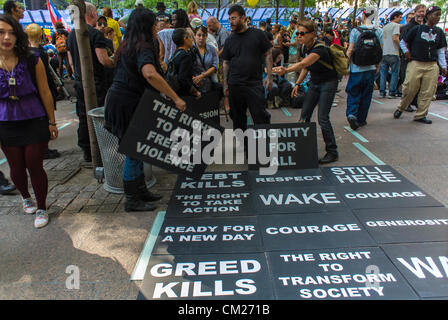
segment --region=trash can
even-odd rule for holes
[[[125,158],[125,155],[118,152],[119,143],[118,138],[105,129],[104,126],[105,121],[104,118],[104,107],[101,107],[90,110],[87,114],[92,118],[98,143],[103,164],[103,172],[105,181],[103,186],[106,191],[113,193],[124,193],[122,177],[122,170]],[[144,163],[144,171],[146,183],[148,188],[152,187],[156,183],[156,179],[152,174],[152,165]]]

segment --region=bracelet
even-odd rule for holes
[[[54,123],[49,123],[51,122],[47,123],[50,125],[48,126],[55,126],[58,124]]]

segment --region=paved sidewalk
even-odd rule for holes
[[[49,180],[48,204],[51,220],[47,227],[36,231],[33,225],[34,217],[22,213],[20,195],[0,196],[0,299],[136,299],[141,282],[129,280],[157,213],[166,208],[177,176],[162,169],[152,168],[158,181],[152,190],[165,195],[155,212],[126,213],[123,208],[124,196],[106,192],[93,176],[93,170],[82,166],[82,154],[76,144],[76,117],[73,113],[73,104],[64,103],[58,112],[58,121],[62,118],[73,123],[57,147],[63,151],[60,158],[44,161]],[[433,102],[430,111],[442,117],[429,115],[434,122],[431,126],[412,122],[412,114],[405,112],[400,120],[393,119],[392,114],[399,100],[379,99],[376,90],[367,125],[356,132],[369,142],[365,143],[346,129],[348,125],[345,118],[345,94],[342,89],[338,94],[338,106],[333,109],[331,114],[340,154],[340,161],[331,165],[374,165],[375,161],[357,148],[356,143],[361,144],[380,160],[396,169],[407,178],[421,187],[438,200],[448,206],[448,105],[439,101]],[[273,123],[297,121],[300,109],[271,110]],[[80,289],[68,289],[73,272],[70,266],[76,266],[80,273]],[[247,166],[233,166],[227,167],[214,165],[207,170],[242,170]],[[324,154],[322,136],[318,127],[319,157]],[[232,126],[223,116],[220,123],[228,129]],[[8,166],[4,164],[1,169],[6,171]],[[313,118],[316,122],[316,113]]]

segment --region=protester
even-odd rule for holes
[[[418,92],[418,108],[414,116],[414,121],[420,122],[426,124],[430,124],[433,122],[427,118],[429,107],[437,88],[437,81],[439,74],[439,65],[444,76],[447,76],[447,64],[445,55],[447,43],[444,32],[437,25],[440,19],[441,13],[440,7],[432,6],[426,10],[426,23],[421,25],[415,26],[406,33],[402,41],[402,48],[407,60],[410,61],[407,67],[406,76],[403,86],[403,96],[397,109],[394,113],[394,118],[398,119]]]
[[[351,59],[350,66],[350,75],[346,86],[347,100],[347,107],[346,116],[351,128],[355,130],[367,124],[367,117],[373,95],[375,75],[378,71],[380,62],[382,57],[382,47],[383,43],[382,36],[382,30],[374,28],[372,21],[375,16],[376,8],[366,8],[362,14],[362,24],[359,28],[351,30],[347,56]],[[364,42],[364,35],[369,37]],[[357,56],[361,57],[358,62]]]
[[[253,28],[248,28],[244,22],[246,17],[244,9],[239,5],[232,5],[228,12],[232,33],[227,39],[224,45],[224,50],[222,54],[223,61],[223,85],[224,95],[229,97],[230,109],[230,114],[233,121],[233,128],[245,131],[247,127],[247,119],[246,112],[248,107],[255,124],[270,124],[270,115],[266,110],[266,100],[264,94],[264,89],[262,83],[262,59],[264,58],[267,70],[267,76],[264,82],[265,89],[269,90],[272,85],[272,67],[273,63],[271,50],[272,46],[265,35],[263,31]]]
[[[105,110],[105,127],[121,141],[127,129],[142,95],[147,88],[159,91],[169,97],[180,111],[185,111],[186,103],[171,89],[162,76],[163,72],[159,63],[158,52],[154,44],[156,35],[155,31],[156,15],[148,9],[138,8],[131,13],[123,42],[115,56],[116,70],[113,83],[108,93]],[[123,168],[123,178],[126,201],[124,206],[126,211],[149,211],[154,210],[156,206],[148,202],[160,200],[162,196],[149,192],[146,187],[143,170],[143,162],[126,156]]]
[[[174,65],[176,71],[176,75],[177,81],[179,85],[179,90],[175,92],[181,96],[186,96],[191,95],[200,98],[201,94],[193,82],[193,65],[195,58],[191,53],[191,49],[193,48],[194,40],[185,28],[179,28],[174,30],[172,37],[172,39],[175,44],[177,48],[171,60]]]
[[[264,32],[267,38],[273,46],[273,44],[274,39],[271,32],[267,32],[266,29],[267,25],[265,21],[260,21],[259,25],[259,29]]]
[[[92,58],[95,85],[97,100],[97,107],[103,106],[106,93],[105,80],[105,67],[114,68],[114,63],[107,53],[107,42],[102,32],[94,28],[97,24],[98,17],[96,7],[92,4],[86,1],[86,11],[85,18],[89,39]],[[77,99],[76,104],[76,112],[79,119],[78,136],[78,145],[83,151],[85,162],[92,162],[90,146],[90,139],[88,129],[86,109],[85,105],[81,69],[81,64],[75,32],[70,32],[67,43],[69,61],[74,71],[75,81],[74,85]]]
[[[63,23],[59,21],[55,23],[55,31],[52,35],[52,39],[51,43],[56,46],[56,49],[58,53],[57,58],[58,56],[59,65],[58,69],[61,79],[65,78],[64,77],[64,65],[66,70],[68,78],[71,78],[72,74],[71,68],[68,62],[67,49],[67,39],[69,35],[68,31],[64,27]]]
[[[218,55],[216,49],[210,45],[206,44],[206,40],[208,36],[208,31],[205,26],[201,26],[195,29],[195,39],[196,43],[195,50],[195,56],[196,60],[193,80],[194,84],[198,87],[201,93],[206,93],[215,90],[215,86],[219,83],[216,75],[218,68]]]
[[[164,3],[165,2],[157,2],[156,7],[157,12],[156,15],[158,21],[164,20],[162,21],[170,22],[171,20],[171,15],[165,12],[166,11],[166,7]]]
[[[274,75],[271,89],[266,91],[267,98],[268,102],[268,108],[280,108],[281,106],[286,107],[290,107],[291,84],[284,76]],[[284,65],[284,56],[281,50],[277,48],[272,49],[273,67],[279,67]],[[263,75],[266,76],[266,73]]]
[[[195,18],[201,19],[201,18],[198,12],[198,6],[195,1],[190,1],[187,6],[187,9],[188,17],[190,21]]]
[[[206,38],[206,43],[214,47],[217,52],[218,50],[218,44],[213,34],[209,33],[208,32],[208,36]],[[191,27],[194,32],[195,33],[197,29],[203,26],[203,22],[201,19],[195,18],[193,19],[192,19],[190,23]]]
[[[11,178],[15,185],[22,195],[24,213],[32,214],[36,213],[34,223],[35,228],[41,228],[48,224],[49,218],[46,208],[46,199],[48,191],[48,180],[43,165],[43,158],[49,139],[56,139],[58,135],[51,92],[48,87],[45,68],[40,58],[29,52],[27,36],[18,22],[9,15],[0,15],[0,27],[2,31],[0,45],[0,81],[6,85],[0,87],[0,144],[10,167]],[[29,174],[37,202],[36,206],[28,190],[28,179],[27,170]]]
[[[298,62],[297,61],[297,48],[298,44],[297,29],[297,23],[294,19],[290,22],[291,30],[291,36],[289,42],[285,42],[284,45],[286,49],[287,47],[289,58],[287,62],[294,63]]]
[[[111,8],[107,7],[106,6],[103,10],[103,16],[105,16],[107,20],[107,27],[109,27],[113,29],[114,33],[113,43],[115,48],[118,48],[122,40],[122,34],[121,32],[119,23],[113,19],[113,13]]]
[[[391,74],[389,86],[389,98],[398,98],[397,91],[400,63],[399,53],[400,47],[400,22],[402,18],[402,13],[399,11],[395,11],[390,18],[390,22],[383,29],[383,58],[380,67],[380,96],[384,98],[386,95],[386,84],[389,73],[389,69],[391,70]]]
[[[304,101],[300,118],[300,122],[310,122],[314,109],[318,104],[318,120],[326,147],[326,155],[320,159],[318,163],[325,164],[338,161],[338,154],[336,141],[333,129],[330,120],[330,113],[338,85],[338,80],[336,71],[325,66],[320,61],[331,64],[332,59],[328,48],[322,43],[316,42],[317,30],[317,26],[313,21],[305,20],[298,23],[298,35],[301,46],[298,54],[303,60],[287,68],[283,67],[275,68],[273,71],[281,76],[287,73],[301,70],[295,86],[291,94],[294,97],[297,93],[300,85],[310,71],[311,79]]]
[[[206,22],[209,32],[211,32],[214,37],[215,38],[218,45],[218,55],[220,58],[223,50],[224,44],[230,33],[223,27],[221,25],[217,19],[212,16],[208,18]]]
[[[28,36],[29,43],[30,47],[30,51],[37,56],[39,56],[45,68],[46,76],[49,88],[52,95],[53,101],[53,106],[56,111],[56,101],[58,94],[57,86],[54,81],[53,76],[50,70],[49,59],[47,54],[41,45],[41,41],[42,29],[39,25],[35,24],[30,24],[25,28],[25,32]],[[51,149],[47,148],[44,155],[44,159],[54,159],[59,157],[60,153],[55,149]]]
[[[3,8],[4,14],[8,14],[12,16],[17,22],[21,22],[19,21],[24,18],[24,10],[19,2],[13,0],[9,0],[4,3]]]

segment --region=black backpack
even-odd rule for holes
[[[180,85],[178,79],[178,71],[175,62],[174,63],[175,58],[183,52],[183,50],[179,50],[175,52],[175,53],[169,61],[167,66],[167,70],[165,74],[165,79],[172,89],[177,93],[180,89]]]
[[[380,42],[376,34],[376,29],[369,29],[357,28],[360,34],[355,44],[353,53],[352,58],[352,62],[358,66],[362,66],[375,65],[380,63],[382,59],[383,50],[382,50]]]

